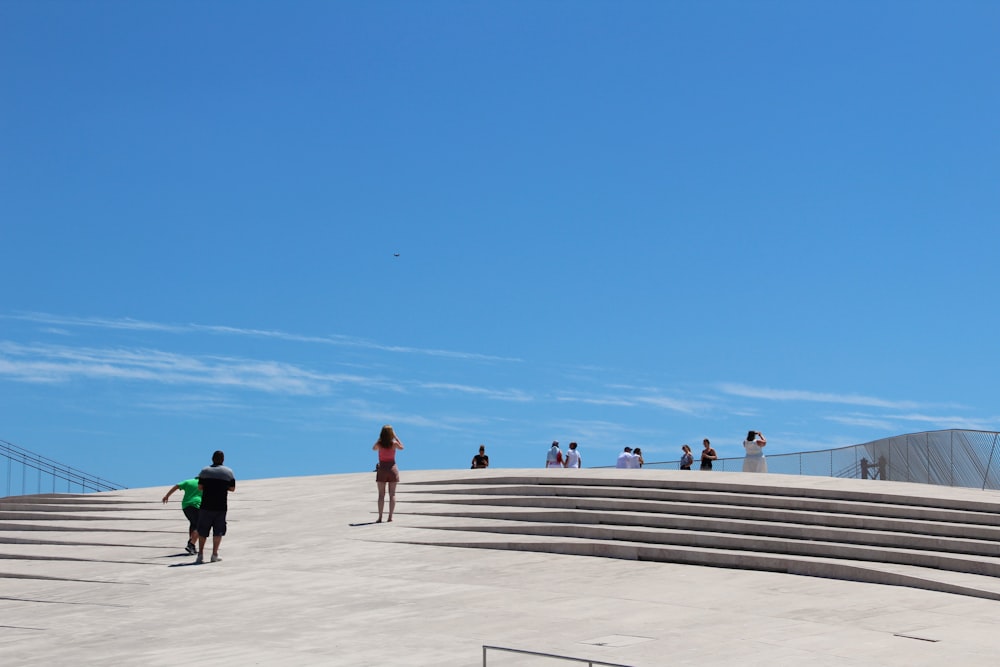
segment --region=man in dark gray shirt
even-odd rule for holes
[[[198,475],[198,487],[202,492],[202,503],[199,513],[198,530],[198,553],[195,564],[203,564],[203,555],[206,539],[211,530],[213,537],[213,551],[210,562],[222,561],[218,553],[222,538],[226,533],[227,496],[229,492],[235,491],[235,476],[231,469],[223,465],[224,453],[218,450],[213,453],[211,466],[205,467]]]

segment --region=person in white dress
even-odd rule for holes
[[[765,436],[759,432],[750,430],[743,444],[746,454],[743,464],[743,472],[767,472],[767,464],[766,459],[763,453],[763,448],[767,443]]]

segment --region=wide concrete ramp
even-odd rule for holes
[[[375,475],[362,474],[242,481],[231,498],[229,533],[222,543],[223,562],[196,566],[183,549],[186,525],[177,502],[161,505],[165,487],[84,495],[0,499],[0,665],[124,664],[173,665],[194,662],[240,665],[482,665],[484,644],[641,667],[668,665],[995,665],[1000,654],[1000,602],[990,599],[996,591],[996,493],[915,485],[781,476],[642,470],[509,470],[404,472],[394,523],[375,524]],[[488,666],[572,664],[543,658],[489,651]]]

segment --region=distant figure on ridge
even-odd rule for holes
[[[571,442],[565,457],[565,467],[570,468],[582,468],[582,458],[578,449],[577,448],[578,446],[576,442]]]
[[[644,459],[642,455],[641,448],[636,447],[632,452],[633,458],[633,465],[630,467],[637,468],[642,468],[644,465]]]
[[[213,453],[211,466],[203,468],[198,477],[198,487],[202,492],[202,500],[197,531],[198,535],[198,553],[195,564],[203,563],[204,548],[207,537],[211,531],[213,537],[213,550],[210,562],[220,562],[219,549],[222,538],[227,532],[227,498],[229,492],[235,491],[236,483],[233,471],[224,464],[224,454],[220,449]]]
[[[563,467],[563,455],[561,450],[560,450],[558,441],[553,441],[553,442],[546,456],[546,468],[559,468]]]
[[[743,465],[743,472],[767,472],[767,466],[766,459],[763,453],[763,448],[768,442],[762,433],[752,430],[748,432],[747,438],[743,443],[746,453]]]
[[[682,447],[683,454],[680,460],[680,470],[690,470],[693,463],[693,456],[691,448],[685,443]]]
[[[489,457],[485,453],[485,445],[480,445],[478,454],[473,457],[471,465],[472,469],[488,468],[489,464]]]
[[[700,470],[713,470],[713,461],[718,459],[716,451],[711,447],[709,439],[703,439],[703,449],[701,456]]]
[[[399,473],[395,460],[395,451],[404,449],[403,443],[396,437],[392,425],[384,425],[381,430],[379,438],[372,446],[372,450],[378,450],[378,462],[376,474],[376,480],[378,488],[378,523],[382,522],[386,488],[388,484],[389,496],[389,507],[388,522],[392,522],[395,505],[395,496],[396,486],[400,479]]]
[[[188,554],[194,555],[197,551],[196,541],[198,537],[197,531],[199,515],[199,510],[202,500],[202,493],[199,489],[198,478],[192,478],[177,483],[170,489],[162,499],[163,504],[167,503],[169,498],[175,491],[180,490],[184,493],[181,503],[181,509],[189,523],[189,539],[185,548]]]

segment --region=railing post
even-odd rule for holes
[[[905,450],[906,481],[912,481],[912,472],[910,466],[909,458],[910,448],[910,438],[908,435],[904,441],[906,445]]]
[[[996,447],[997,439],[998,435],[1000,435],[995,433],[993,442],[990,454],[984,474],[982,489],[985,490]]]
[[[928,432],[925,436],[925,455],[927,470],[927,483],[930,484],[931,482],[931,463],[930,440],[930,433]]]

